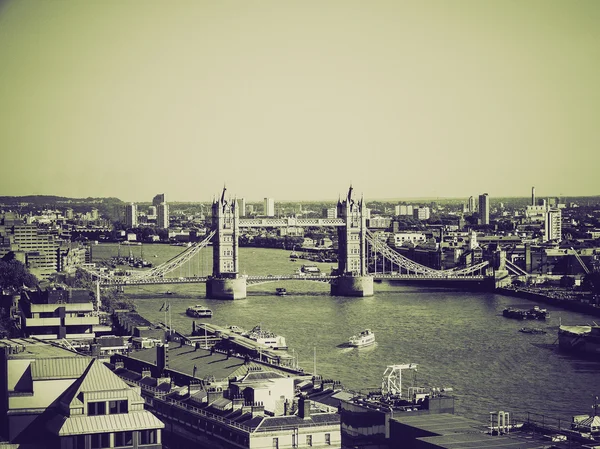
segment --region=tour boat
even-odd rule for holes
[[[360,332],[360,334],[350,337],[349,341],[349,345],[355,347],[361,347],[369,345],[375,343],[375,336],[373,332],[369,329],[365,329],[364,331]]]
[[[285,337],[274,334],[274,333],[264,329],[260,325],[256,325],[253,329],[246,333],[242,334],[244,336],[257,342],[274,349],[287,349]]]
[[[188,308],[187,307],[186,314],[189,316],[196,318],[204,318],[208,317],[208,318],[212,317],[213,312],[209,309],[204,306],[200,305],[196,305]]]

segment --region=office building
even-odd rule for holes
[[[535,206],[535,187],[532,187],[531,196],[531,206]]]
[[[271,217],[275,216],[275,206],[274,199],[272,198],[264,198],[264,215]]]
[[[160,203],[157,207],[157,228],[168,229],[169,227],[169,207],[167,203]]]
[[[18,259],[25,263],[30,272],[40,279],[47,278],[56,272],[58,268],[59,252],[59,246],[57,235],[39,230],[35,224],[16,224],[9,226],[4,226],[0,227],[0,258],[9,252],[15,252]]]
[[[413,206],[411,205],[399,205],[395,206],[395,215],[400,216],[400,215],[405,216],[412,216],[413,214]]]
[[[129,228],[133,228],[137,227],[138,223],[137,210],[137,206],[135,203],[131,203],[125,206],[125,225]]]
[[[479,224],[484,225],[489,225],[490,221],[490,208],[489,197],[487,193],[483,193],[485,194],[479,195]]]
[[[430,208],[428,207],[417,207],[413,209],[413,217],[418,219],[419,220],[428,220],[430,217]]]
[[[337,208],[333,207],[335,208],[329,208],[323,209],[322,213],[322,217],[324,218],[331,219],[336,219],[337,217]]]
[[[557,208],[549,208],[545,215],[544,232],[544,241],[553,241],[560,240],[562,236],[562,217],[561,210]]]

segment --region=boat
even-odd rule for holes
[[[209,309],[202,305],[196,305],[187,308],[186,313],[189,316],[196,318],[208,318],[212,317],[213,313],[212,310]]]
[[[349,341],[349,345],[353,347],[361,347],[370,345],[375,343],[375,336],[373,332],[369,329],[365,329],[357,335],[350,337]]]
[[[546,331],[540,328],[536,328],[524,327],[520,329],[519,328],[519,332],[533,334],[546,334]]]
[[[241,335],[264,345],[270,347],[274,349],[287,349],[285,337],[277,335],[269,331],[262,328],[261,325],[257,325],[251,330]]]
[[[276,295],[281,296],[286,296],[287,294],[287,292],[285,288],[276,288]]]
[[[165,295],[171,295],[174,293],[172,292],[169,290],[168,289],[165,293]]]
[[[303,264],[300,269],[302,273],[306,273],[313,274],[320,273],[320,269],[315,265],[311,265]]]
[[[595,324],[596,325],[559,325],[558,338],[559,348],[566,351],[586,355],[592,355],[600,357],[600,326]]]
[[[536,320],[545,320],[549,315],[548,311],[539,307],[540,306],[535,306],[529,310],[517,309],[519,308],[508,307],[503,310],[503,316],[508,318],[525,320],[523,319]]]
[[[232,333],[239,334],[243,334],[244,332],[245,331],[241,328],[235,325],[230,325],[229,327],[228,325],[228,330],[232,332]]]

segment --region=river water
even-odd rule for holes
[[[185,309],[193,304],[202,304],[213,310],[212,324],[233,325],[248,329],[258,324],[286,338],[290,354],[297,356],[299,365],[307,371],[340,381],[345,387],[355,391],[380,388],[383,374],[388,365],[418,363],[418,372],[404,376],[404,382],[429,387],[452,387],[456,398],[456,414],[486,422],[490,411],[505,410],[520,418],[530,412],[569,421],[572,415],[592,412],[594,397],[600,394],[600,361],[590,361],[559,352],[556,342],[559,319],[564,324],[592,323],[593,317],[548,306],[551,316],[546,322],[525,322],[504,318],[501,311],[508,305],[530,309],[536,303],[486,292],[467,292],[454,289],[420,287],[399,283],[374,283],[375,296],[365,298],[333,297],[329,295],[329,284],[306,281],[281,281],[248,286],[248,299],[235,301],[206,300],[204,284],[128,287],[125,294],[135,299],[138,312],[151,321],[164,321],[166,315],[158,310],[165,301],[170,302],[170,319],[174,328],[185,333],[191,332],[192,319],[185,315]],[[241,248],[240,267],[247,274],[290,274],[302,263],[289,261],[289,251],[252,248]],[[362,349],[343,347],[349,337],[367,327],[373,330],[378,342],[373,346]],[[159,264],[183,249],[164,245],[148,245],[144,250],[145,258]],[[198,260],[172,275],[206,274],[210,271],[211,248],[206,248]],[[93,248],[96,261],[116,252],[116,245],[100,245]],[[518,331],[523,326],[542,327],[547,334],[525,334]],[[289,294],[283,298],[274,294],[276,287],[285,287]],[[329,271],[331,264],[320,264],[322,271]],[[174,294],[165,296],[167,288]]]

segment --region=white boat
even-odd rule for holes
[[[365,330],[361,332],[357,335],[350,337],[349,341],[349,345],[355,347],[361,347],[370,345],[375,343],[375,336],[373,332],[369,329],[365,329]]]
[[[204,306],[200,305],[197,305],[187,308],[186,313],[189,316],[196,318],[204,318],[208,317],[208,318],[212,317],[213,313],[212,310],[209,309]]]
[[[257,342],[274,349],[287,349],[285,337],[276,335],[272,332],[262,329],[260,325],[256,325],[252,330],[242,335]]]

